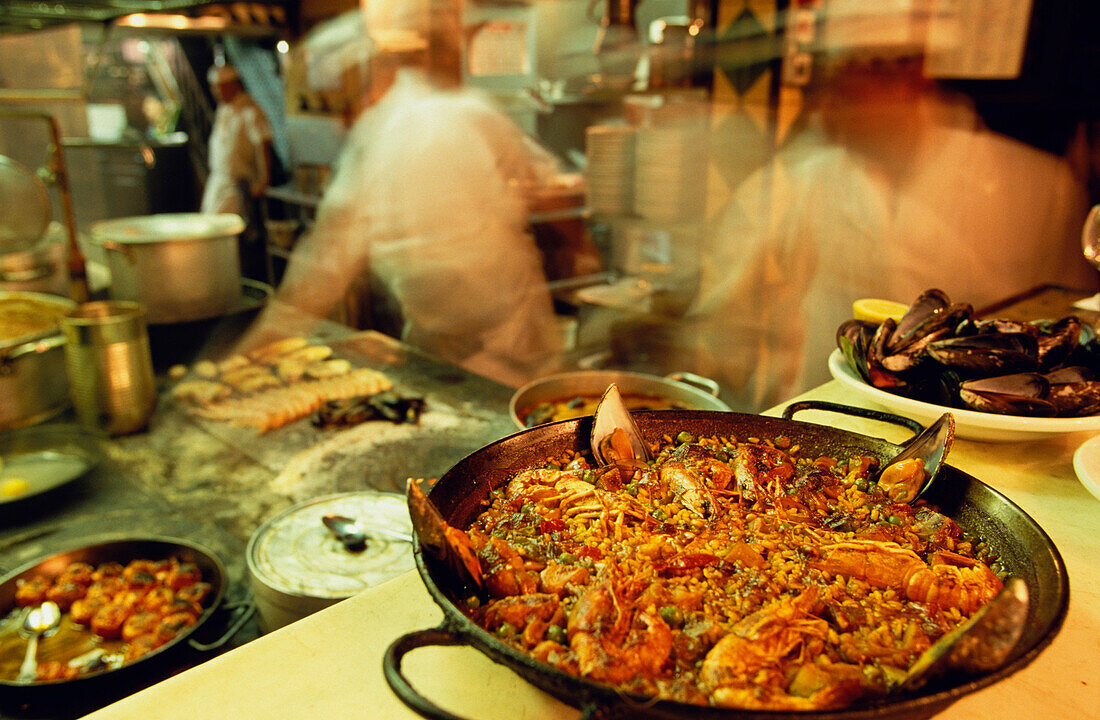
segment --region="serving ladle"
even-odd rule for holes
[[[955,436],[955,421],[952,413],[945,413],[923,431],[909,441],[901,451],[885,465],[878,477],[879,487],[895,502],[911,502],[917,499],[930,487],[942,468]]]
[[[58,627],[61,617],[61,613],[57,604],[51,601],[46,601],[40,606],[30,609],[24,616],[20,633],[29,638],[25,656],[16,680],[18,682],[33,682],[37,676],[37,652],[39,639],[51,633]]]

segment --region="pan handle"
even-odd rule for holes
[[[253,598],[249,597],[234,603],[227,603],[222,605],[222,610],[238,613],[223,635],[209,643],[201,643],[192,638],[188,640],[188,644],[195,650],[203,652],[219,649],[233,637],[255,613],[257,608]]]
[[[681,383],[701,389],[713,397],[718,397],[720,388],[717,382],[707,377],[688,372],[675,372],[664,375],[665,379]]]
[[[410,632],[399,637],[389,645],[383,658],[383,667],[386,680],[398,698],[410,708],[422,716],[431,720],[462,720],[464,719],[438,707],[414,689],[402,671],[402,660],[408,652],[422,647],[437,646],[454,646],[466,644],[464,637],[450,628],[445,623],[435,628]],[[590,702],[583,709],[579,720],[591,720],[597,717],[598,706]]]
[[[805,410],[820,410],[867,418],[891,424],[903,426],[918,434],[925,429],[920,423],[909,418],[886,412],[824,401],[806,400],[793,403],[784,408],[782,415],[784,419],[791,419],[795,413]]]

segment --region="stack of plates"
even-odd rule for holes
[[[634,206],[634,158],[636,129],[626,125],[593,125],[586,129],[585,144],[587,167],[587,190],[589,208],[596,213],[614,215],[630,214]]]
[[[636,214],[646,219],[663,222],[680,222],[702,215],[704,209],[706,168],[705,161],[704,135],[688,124],[668,127],[643,128],[638,131],[635,150],[634,209]]]

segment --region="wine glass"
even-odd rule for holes
[[[1096,205],[1091,208],[1083,225],[1081,239],[1083,253],[1088,262],[1100,271],[1100,205]]]

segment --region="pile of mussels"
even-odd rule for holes
[[[1075,317],[1031,322],[1000,319],[977,320],[970,304],[951,303],[944,291],[934,289],[924,292],[898,321],[888,320],[879,325],[849,319],[837,329],[837,343],[849,366],[870,385],[888,392],[944,406],[995,413],[1039,417],[1076,417],[1100,413],[1100,342],[1093,327]]]

